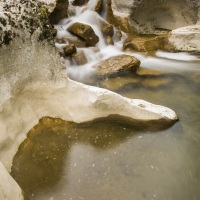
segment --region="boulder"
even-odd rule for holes
[[[134,56],[124,55],[118,55],[120,56],[115,56],[107,59],[98,65],[97,70],[97,74],[101,76],[108,75],[121,71],[131,70],[136,71],[136,70],[140,65],[140,61],[136,58]]]
[[[196,52],[200,52],[200,25],[194,25],[196,26],[191,26],[183,27],[173,30],[170,35],[168,41],[169,39],[169,44],[168,49],[170,50],[179,51]]]
[[[77,22],[75,23],[70,26],[69,26],[67,30],[72,33],[84,40],[87,44],[89,46],[94,46],[99,42],[99,38],[95,33],[91,26],[89,25]]]
[[[120,26],[124,31],[129,32],[135,32],[141,34],[157,34],[165,32],[165,30],[172,30],[180,27],[185,26],[191,25],[197,23],[200,4],[198,0],[158,0],[123,0],[125,1],[117,0],[111,0],[111,12],[112,12],[110,16],[115,23]]]

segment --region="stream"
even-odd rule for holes
[[[85,124],[78,124],[71,122],[66,122],[59,119],[45,118],[41,119],[39,124],[32,128],[28,134],[28,138],[23,142],[14,158],[11,174],[21,187],[27,200],[109,200],[185,200],[200,200],[200,122],[200,59],[199,55],[184,53],[170,53],[159,51],[150,54],[126,52],[121,52],[123,41],[115,42],[115,45],[111,46],[104,43],[96,21],[98,16],[92,9],[94,4],[90,3],[87,10],[82,7],[77,7],[76,16],[61,21],[56,27],[58,31],[58,38],[70,34],[64,30],[72,23],[76,21],[89,23],[101,40],[96,46],[101,50],[97,52],[89,48],[84,48],[89,63],[78,67],[69,61],[62,58],[66,66],[68,75],[71,79],[95,86],[105,88],[130,98],[143,99],[155,104],[167,106],[176,112],[180,120],[171,127],[165,130],[145,130],[141,127],[135,127],[125,123],[105,120],[97,123]],[[119,73],[109,77],[96,77],[94,65],[99,61],[122,53],[133,55],[141,60],[141,66],[137,73],[129,71]],[[56,44],[61,52],[63,44]]]

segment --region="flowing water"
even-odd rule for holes
[[[114,91],[126,97],[143,99],[154,103],[170,107],[178,114],[180,121],[167,130],[160,130],[154,131],[144,130],[126,124],[106,120],[98,123],[88,124],[77,124],[56,119],[45,118],[29,132],[28,137],[22,144],[13,161],[13,166],[11,174],[19,184],[25,193],[26,199],[45,200],[133,200],[200,200],[200,194],[200,100],[200,60],[198,56],[184,53],[168,53],[159,51],[149,55],[133,54],[141,60],[141,68],[137,74],[126,72],[108,77],[99,78],[94,75],[95,68],[92,68],[96,62],[111,56],[120,54],[120,41],[114,46],[106,46],[103,41],[97,45],[100,49],[99,53],[91,52],[88,56],[89,64],[82,66],[75,66],[64,60],[67,66],[68,75],[73,79]],[[65,20],[57,27],[60,35],[69,34],[61,28],[76,20],[86,20],[87,16],[96,15],[90,9],[83,13],[79,7],[79,13],[71,21]],[[95,18],[90,18],[95,23]],[[91,50],[86,49],[86,53]]]

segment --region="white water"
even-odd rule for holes
[[[174,53],[164,52],[160,51],[156,52],[155,56],[146,56],[140,53],[122,52],[123,41],[126,37],[125,33],[122,34],[123,36],[120,42],[116,42],[114,39],[115,45],[106,45],[102,34],[100,28],[100,20],[104,20],[101,16],[94,11],[97,0],[90,0],[86,6],[79,7],[79,6],[74,7],[75,11],[75,15],[70,17],[63,20],[57,25],[54,26],[58,31],[57,37],[60,38],[71,35],[66,29],[75,22],[79,22],[87,24],[91,26],[96,34],[99,38],[99,43],[95,46],[99,49],[98,51],[94,48],[86,47],[88,48],[77,48],[77,50],[83,50],[87,58],[88,62],[87,64],[80,66],[76,66],[76,64],[63,59],[63,63],[65,63],[68,75],[74,79],[80,81],[84,78],[93,75],[95,72],[95,68],[101,61],[111,57],[116,56],[122,54],[126,54],[134,56],[140,60],[142,68],[147,68],[170,72],[182,72],[188,70],[199,70],[200,63],[200,59],[196,56],[185,53]],[[63,53],[63,47],[67,44],[60,44],[56,43],[56,47],[58,48],[61,53]],[[188,69],[188,62],[190,63],[190,67]],[[102,15],[106,15],[104,12]]]

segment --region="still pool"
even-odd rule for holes
[[[140,98],[158,104],[166,106],[175,110],[181,120],[166,130],[152,131],[139,129],[133,126],[118,122],[108,121],[104,121],[97,123],[85,124],[77,124],[69,122],[65,122],[59,119],[45,118],[41,119],[39,124],[30,130],[28,137],[21,145],[17,153],[14,158],[11,174],[23,190],[27,200],[33,200],[108,200],[200,200],[200,194],[200,79],[199,62],[191,62],[187,61],[188,70],[170,70],[160,73],[150,73],[151,67],[145,72],[135,75],[129,72],[116,76],[96,80],[91,84],[106,88],[131,98]],[[190,70],[190,65],[197,68]],[[179,61],[172,61],[176,64]]]

